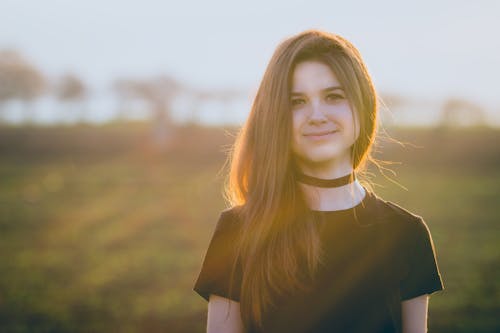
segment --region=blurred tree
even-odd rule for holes
[[[79,113],[79,118],[82,119],[84,110],[84,101],[87,94],[87,90],[85,85],[82,80],[72,73],[68,73],[60,78],[55,87],[55,94],[58,99],[65,104],[69,111]]]
[[[75,75],[70,73],[63,76],[59,81],[56,87],[56,97],[62,101],[80,100],[84,98],[86,93],[86,89],[84,83]]]
[[[482,107],[474,103],[464,99],[458,98],[449,98],[444,104],[441,111],[439,126],[444,127],[453,127],[476,126],[484,126],[486,123],[486,119],[484,111]]]
[[[171,77],[165,75],[146,79],[120,79],[116,81],[113,86],[114,90],[122,100],[131,101],[129,100],[138,99],[144,101],[148,104],[149,110],[151,114],[153,142],[161,149],[165,148],[169,140],[173,134],[173,130],[171,118],[171,108],[174,100],[180,92],[182,88],[181,84],[176,80]],[[120,112],[123,112],[123,105],[122,103]]]
[[[25,108],[25,119],[28,120],[30,115],[30,110],[32,101],[41,95],[45,91],[46,85],[46,80],[40,71],[21,56],[18,52],[11,50],[0,51],[0,112],[2,107],[7,101],[16,99],[24,102]]]

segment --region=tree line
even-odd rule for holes
[[[37,99],[44,95],[50,94],[68,108],[74,108],[85,101],[89,96],[90,88],[83,80],[74,73],[67,73],[55,79],[46,77],[41,71],[18,52],[13,50],[0,50],[0,113],[9,101],[16,100],[22,102],[28,110],[31,104]],[[199,104],[209,100],[214,100],[222,102],[229,102],[246,96],[245,91],[237,89],[207,90],[192,87],[168,75],[159,75],[154,77],[136,78],[117,78],[110,87],[122,108],[126,108],[126,104],[135,100],[141,100],[151,112],[151,118],[156,121],[169,121],[173,101],[181,95],[190,100],[193,121],[196,121],[196,109]]]
[[[119,102],[119,110],[126,110],[127,104],[133,101],[139,101],[146,105],[151,120],[155,125],[155,133],[161,137],[166,136],[172,121],[172,109],[174,101],[180,96],[184,96],[189,102],[191,106],[187,111],[192,122],[197,122],[199,108],[201,104],[207,101],[216,101],[226,103],[249,96],[245,91],[236,89],[209,90],[197,89],[178,80],[168,75],[159,75],[155,77],[141,78],[118,78],[112,83],[111,88]],[[89,96],[90,89],[86,83],[74,73],[66,73],[55,79],[49,79],[41,71],[18,52],[13,50],[0,50],[0,122],[3,109],[8,102],[14,100],[22,102],[26,115],[25,119],[29,119],[30,109],[33,102],[41,96],[50,94],[54,97],[66,108],[74,112],[82,111],[85,101]],[[441,106],[438,125],[449,127],[477,125],[483,125],[487,123],[484,109],[479,105],[463,98],[452,97],[444,101]],[[394,95],[383,95],[383,99],[392,108],[397,111],[400,106],[410,102],[405,97]]]

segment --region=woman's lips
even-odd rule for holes
[[[305,137],[312,140],[322,140],[327,139],[334,135],[339,130],[331,130],[333,131],[329,131],[313,132],[304,134]]]

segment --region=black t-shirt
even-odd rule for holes
[[[279,303],[280,305],[264,315],[264,332],[319,332],[353,332],[385,333],[401,331],[401,301],[444,289],[437,263],[435,250],[429,229],[421,217],[410,212],[393,203],[384,200],[367,189],[363,202],[349,209],[333,211],[310,211],[318,222],[325,255],[323,263],[312,288],[306,292],[298,292]],[[229,285],[234,252],[234,240],[240,226],[236,207],[222,212],[209,246],[199,275],[194,287],[195,291],[207,300],[213,293],[239,302],[242,268],[236,270],[233,293],[229,295]]]

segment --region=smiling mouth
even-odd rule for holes
[[[312,138],[321,138],[329,136],[339,131],[337,130],[334,130],[330,131],[324,131],[320,132],[308,133],[304,134],[305,137]]]

